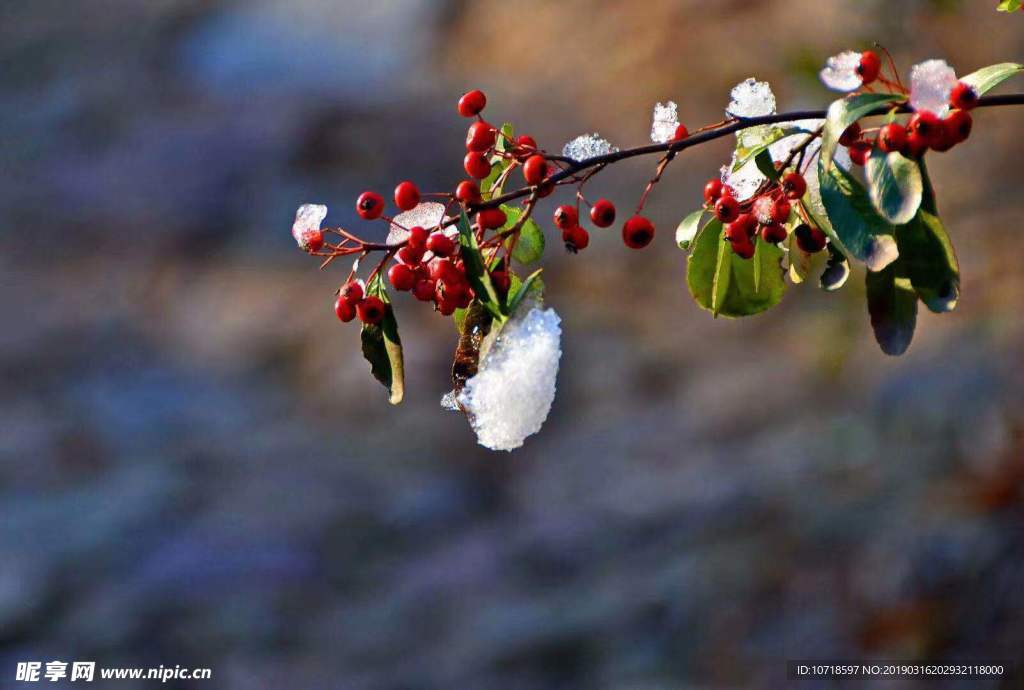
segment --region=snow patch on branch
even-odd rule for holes
[[[561,333],[560,318],[553,309],[524,305],[517,315],[504,325],[494,344],[484,357],[475,376],[467,381],[457,400],[466,411],[480,444],[490,449],[510,451],[522,446],[527,437],[539,431],[548,415],[554,398],[561,351],[560,346]]]

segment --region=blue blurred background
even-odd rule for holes
[[[16,660],[91,659],[110,666],[209,666],[215,679],[178,688],[346,690],[781,687],[788,658],[1019,658],[1024,647],[1024,404],[1020,169],[1022,109],[978,111],[972,141],[930,162],[942,209],[959,251],[965,282],[959,311],[942,317],[922,312],[913,348],[899,360],[880,354],[869,331],[860,271],[838,295],[799,285],[774,312],[742,322],[714,321],[691,302],[671,231],[730,153],[727,140],[687,152],[671,169],[648,206],[661,229],[652,249],[628,253],[614,232],[595,232],[590,249],[572,258],[548,242],[548,301],[564,318],[563,364],[555,408],[541,433],[512,455],[485,452],[461,417],[440,410],[456,336],[450,322],[399,299],[410,393],[393,409],[359,354],[357,328],[336,323],[330,304],[347,265],[322,272],[295,247],[288,228],[300,202],[328,203],[331,223],[360,229],[352,201],[364,187],[386,191],[407,177],[432,190],[451,189],[460,177],[464,122],[453,112],[457,96],[472,86],[487,90],[492,121],[511,120],[549,149],[595,129],[622,147],[646,141],[653,102],[674,99],[690,128],[720,119],[731,85],[751,75],[770,80],[783,108],[819,106],[831,98],[814,77],[825,56],[877,40],[892,48],[903,70],[926,57],[945,57],[961,72],[1022,56],[1022,18],[995,13],[995,1],[769,0],[566,2],[274,0],[21,0],[0,4],[0,314],[0,687],[12,687]],[[600,175],[591,190],[628,207],[650,174],[652,161],[630,161]],[[999,687],[995,682],[904,682],[867,687]]]

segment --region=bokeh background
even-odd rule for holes
[[[16,660],[94,660],[110,666],[209,666],[215,679],[176,687],[373,690],[779,688],[788,658],[1021,659],[1024,642],[1024,402],[1020,187],[1024,109],[982,110],[969,143],[930,161],[942,211],[959,250],[965,282],[958,311],[941,317],[923,311],[909,354],[887,359],[872,342],[859,271],[839,295],[798,285],[775,311],[743,322],[716,321],[692,304],[671,231],[730,152],[728,140],[689,151],[671,169],[648,207],[661,230],[653,248],[627,252],[614,231],[594,233],[591,248],[574,258],[548,245],[548,300],[565,320],[557,402],[542,432],[512,455],[478,448],[465,419],[440,409],[456,335],[451,323],[404,298],[397,303],[408,364],[408,401],[392,409],[358,352],[358,328],[334,320],[331,296],[348,267],[319,272],[288,235],[297,204],[327,202],[332,223],[360,228],[352,202],[364,187],[388,191],[402,178],[441,191],[460,179],[464,127],[453,106],[466,88],[485,88],[492,121],[510,120],[551,149],[584,131],[598,131],[622,147],[647,140],[652,103],[674,98],[690,127],[720,119],[731,85],[751,75],[771,81],[783,108],[820,106],[831,98],[814,77],[825,56],[877,40],[891,48],[904,71],[921,58],[944,56],[961,71],[1024,56],[1024,19],[994,12],[995,1],[771,0],[563,2],[276,0],[34,0],[0,4],[0,313],[0,687],[13,687]],[[628,208],[650,174],[652,161],[630,161],[604,172],[591,188]],[[861,683],[857,687],[999,687],[998,682]]]

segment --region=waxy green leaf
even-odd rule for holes
[[[823,159],[818,163],[821,203],[827,219],[818,218],[822,228],[845,254],[865,263],[871,271],[879,271],[897,258],[898,252],[891,225],[877,214],[867,193],[858,180],[839,166],[834,166],[826,172]]]
[[[689,289],[698,305],[712,312],[715,316],[736,317],[752,315],[766,310],[778,303],[783,297],[786,287],[781,261],[783,253],[780,248],[757,240],[754,258],[746,260],[734,254],[728,242],[724,240],[722,223],[714,218],[706,224],[693,243],[693,251],[688,258],[687,281]]]
[[[540,259],[545,249],[545,237],[540,227],[531,216],[519,230],[519,236],[515,243],[512,254],[514,259],[523,264],[533,263]],[[514,227],[521,217],[523,210],[519,207],[511,206],[502,204],[501,209],[505,212],[507,219],[506,224],[498,232],[506,231]],[[505,240],[507,246],[512,246],[512,237]]]
[[[827,172],[832,166],[832,160],[838,145],[839,138],[848,127],[859,119],[888,104],[896,105],[906,100],[905,96],[893,94],[859,94],[836,100],[829,107],[821,139],[820,160]]]
[[[887,153],[876,147],[872,152],[866,166],[866,172],[869,188],[869,196],[876,211],[890,224],[901,225],[912,220],[921,204],[923,189],[923,181],[921,171],[916,161],[910,160],[898,152]]]
[[[678,247],[683,250],[689,249],[700,228],[700,223],[705,213],[705,209],[700,209],[689,214],[680,222],[676,229],[675,240]]]
[[[463,210],[458,223],[460,250],[468,279],[476,297],[484,308],[488,310],[495,319],[502,322],[507,318],[507,312],[502,301],[492,283],[484,260],[466,214]]]
[[[917,307],[917,296],[906,273],[902,260],[899,259],[881,271],[876,272],[868,271],[866,277],[866,288],[868,308],[872,326],[876,340],[885,354],[895,356],[903,354],[910,345],[916,325]]]
[[[363,324],[361,332],[361,342],[364,358],[370,363],[373,376],[389,390],[389,403],[396,405],[404,399],[404,358],[396,320],[382,278],[382,273],[378,272],[366,285],[366,294],[379,297],[386,305],[385,316],[379,324]]]
[[[1024,71],[1024,65],[1017,63],[1001,63],[982,68],[960,79],[962,81],[972,86],[979,96],[983,95],[1007,79]],[[1017,1],[1018,9],[1021,3]]]

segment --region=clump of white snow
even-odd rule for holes
[[[653,143],[665,143],[674,138],[675,131],[679,124],[677,108],[677,104],[673,101],[669,101],[664,104],[659,102],[654,106],[652,118],[652,123],[650,137]]]
[[[503,327],[496,340],[481,362],[477,374],[468,380],[458,399],[467,412],[480,444],[492,450],[512,450],[521,446],[527,437],[539,431],[547,417],[554,398],[560,357],[561,320],[554,310],[533,306],[524,313],[522,309]]]
[[[578,136],[564,145],[562,155],[576,161],[580,161],[597,156],[606,154],[618,151],[619,149],[595,132],[592,134],[586,134]]]
[[[297,208],[295,219],[292,228],[292,235],[300,248],[305,249],[307,245],[308,235],[321,229],[321,226],[328,212],[327,206],[323,205],[309,204],[304,204]]]
[[[955,71],[944,60],[932,59],[913,66],[911,70],[911,84],[910,105],[916,111],[929,111],[939,116],[944,116],[949,109],[950,92],[957,82]]]
[[[862,85],[863,81],[857,71],[862,53],[848,50],[828,58],[824,68],[819,72],[819,76],[824,85],[830,89],[843,92],[854,91]]]
[[[408,229],[417,226],[421,226],[429,231],[439,226],[445,215],[445,205],[437,202],[420,202],[415,208],[397,215],[393,218],[386,241],[387,244],[396,244],[405,240],[408,236]]]
[[[731,91],[731,100],[726,110],[727,114],[741,118],[750,118],[772,114],[776,112],[776,100],[770,86],[767,82],[760,82],[751,77],[733,87]]]

